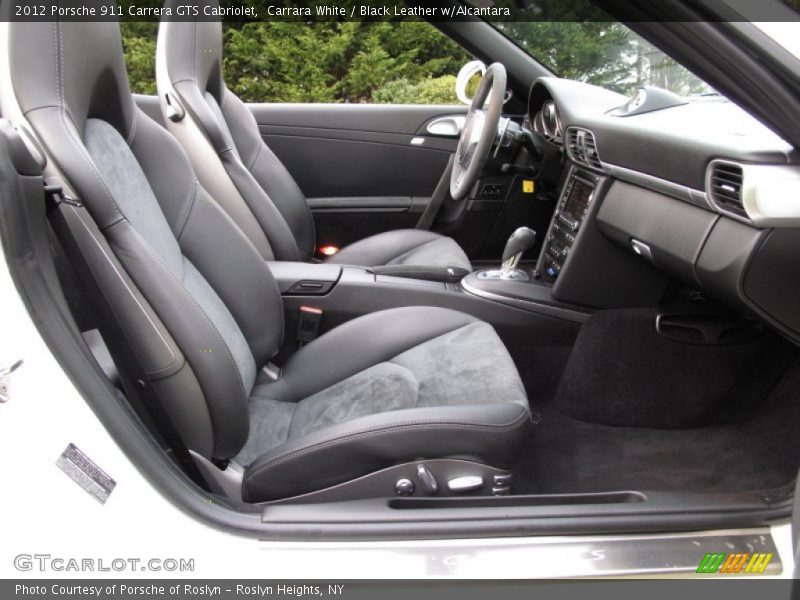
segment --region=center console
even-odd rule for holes
[[[577,234],[589,211],[598,185],[598,176],[573,167],[570,171],[559,198],[534,274],[546,283],[553,284],[563,269],[566,261],[575,243]]]
[[[600,229],[597,215],[606,202],[606,196],[615,185],[609,177],[593,173],[574,164],[570,164],[567,169],[540,253],[528,277],[518,277],[513,281],[507,277],[493,278],[486,275],[489,271],[473,273],[464,278],[461,285],[469,291],[502,302],[512,303],[529,302],[533,307],[544,304],[567,315],[590,314],[598,309],[649,306],[658,305],[666,287],[666,276],[649,262],[610,239],[606,233]]]
[[[533,268],[516,268],[513,272],[505,268],[479,271],[464,278],[462,285],[467,292],[498,302],[520,307],[526,310],[541,312],[562,319],[582,322],[592,313],[591,309],[569,301],[557,294],[556,282],[566,267],[568,258],[579,245],[579,233],[588,228],[587,224],[600,189],[601,177],[572,165],[567,171],[541,251]],[[507,248],[515,246],[514,239],[520,229],[509,240]]]
[[[546,294],[537,301],[526,298],[525,291],[535,287],[528,285],[521,289],[519,298],[499,301],[490,294],[471,294],[467,281],[476,276],[472,272],[459,282],[435,281],[376,273],[371,269],[355,266],[290,262],[267,262],[283,297],[286,344],[287,349],[309,340],[305,338],[306,321],[313,317],[314,335],[319,335],[354,318],[376,311],[407,306],[436,306],[464,312],[492,324],[506,344],[553,346],[569,345],[573,342],[581,323],[588,315],[582,312],[563,311],[552,305]],[[486,284],[502,286],[505,282],[497,280]]]
[[[593,313],[592,302],[568,301],[557,292],[577,268],[570,268],[567,276],[567,258],[585,245],[591,255],[593,243],[582,239],[590,234],[593,211],[603,178],[572,165],[565,178],[541,251],[534,268],[519,264],[519,258],[534,245],[535,232],[522,226],[509,238],[500,268],[475,271],[462,277],[462,273],[430,273],[407,268],[387,269],[320,264],[268,262],[284,298],[287,336],[302,326],[303,314],[312,313],[319,324],[318,334],[359,316],[375,311],[405,306],[437,306],[465,312],[492,324],[506,343],[548,346],[571,345],[581,325]]]

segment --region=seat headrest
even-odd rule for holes
[[[203,20],[187,21],[162,21],[162,28],[167,23],[166,35],[162,37],[165,48],[165,56],[168,74],[171,84],[190,80],[203,92],[208,92],[221,104],[224,91],[222,55],[222,24],[220,19]],[[174,15],[177,5],[198,7],[202,16],[204,7],[219,8],[217,0],[168,0],[164,6],[172,7]]]
[[[92,118],[101,119],[112,125],[126,140],[131,136],[134,120],[135,106],[128,82],[119,27],[117,22],[9,22],[8,27],[8,55],[11,81],[19,108],[26,115],[38,109],[57,107],[63,108],[67,116],[73,123],[79,135],[83,136],[86,120]]]

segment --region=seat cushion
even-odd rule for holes
[[[472,267],[467,256],[458,244],[452,239],[431,231],[420,229],[404,229],[381,233],[361,240],[347,246],[326,260],[330,263],[370,267],[386,265],[407,265],[437,267],[457,267],[471,271]]]
[[[440,308],[416,307],[382,311],[351,321],[314,341],[291,359],[279,381],[257,385],[250,401],[251,437],[235,460],[246,466],[243,494],[248,501],[255,502],[291,496],[333,485],[397,463],[423,458],[461,457],[501,467],[512,466],[530,423],[527,398],[513,362],[491,326],[461,313]],[[327,364],[318,360],[327,355]]]

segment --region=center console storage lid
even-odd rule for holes
[[[267,264],[278,284],[281,294],[289,293],[299,282],[321,282],[331,284],[328,289],[339,280],[342,270],[341,266],[330,264],[320,264],[299,262],[277,261],[268,261]]]

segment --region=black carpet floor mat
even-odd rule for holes
[[[610,426],[576,420],[560,412],[553,406],[550,381],[544,390],[532,371],[526,372],[526,365],[519,365],[535,411],[541,415],[541,421],[533,430],[528,444],[514,471],[515,493],[571,493],[622,490],[715,492],[739,492],[773,489],[789,483],[796,475],[800,457],[800,362],[793,365],[761,405],[753,408],[748,416],[732,423],[687,429],[657,429]]]

